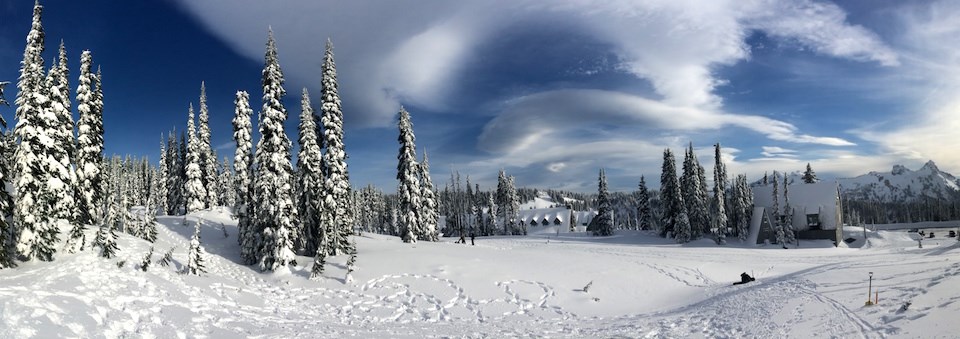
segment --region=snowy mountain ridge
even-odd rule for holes
[[[940,170],[934,162],[930,160],[918,170],[911,170],[901,165],[894,165],[890,172],[872,172],[852,178],[845,178],[837,179],[847,199],[879,201],[884,202],[904,202],[913,201],[923,197],[948,200],[960,197],[960,182],[954,175]]]
[[[911,202],[924,197],[935,199],[948,200],[960,198],[960,180],[950,173],[940,170],[932,159],[919,169],[912,170],[900,164],[894,165],[889,172],[872,171],[866,174],[850,178],[840,178],[836,179],[846,199],[867,201],[890,202]],[[786,174],[787,181],[792,185],[802,183],[803,171],[796,171]],[[751,186],[763,186],[762,179],[752,182]]]

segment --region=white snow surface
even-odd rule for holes
[[[960,312],[960,246],[955,238],[925,239],[922,250],[906,231],[868,231],[869,240],[858,248],[834,248],[827,242],[803,241],[800,248],[758,247],[732,242],[723,248],[706,239],[683,245],[644,232],[618,232],[616,236],[598,238],[580,234],[540,237],[479,237],[475,246],[446,242],[406,244],[396,237],[367,234],[355,237],[359,254],[353,283],[345,283],[347,255],[330,258],[322,281],[308,280],[312,258],[297,257],[297,266],[267,274],[240,264],[236,224],[226,213],[205,211],[185,217],[160,217],[154,263],[173,245],[175,262],[168,268],[153,263],[145,273],[137,267],[151,243],[121,234],[117,259],[100,259],[90,247],[78,254],[57,253],[55,262],[26,261],[16,268],[0,270],[0,338],[60,337],[225,338],[250,337],[285,338],[563,337],[736,338],[848,338],[916,338],[955,337],[960,325],[955,319]],[[200,218],[207,273],[199,276],[177,274],[185,263],[194,224]],[[879,291],[879,304],[866,307],[868,272],[874,272],[873,291]],[[741,272],[751,273],[757,281],[733,287]],[[862,234],[863,229],[854,229],[849,235]]]

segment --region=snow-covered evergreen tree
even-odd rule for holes
[[[661,230],[661,235],[666,236],[671,232],[677,243],[685,243],[692,240],[690,222],[678,179],[676,173],[674,156],[670,150],[666,148],[664,155],[663,172],[661,176],[661,201],[664,211],[661,222],[663,226]]]
[[[608,236],[613,235],[614,230],[613,217],[613,212],[611,208],[607,186],[605,171],[601,168],[599,173],[597,202],[598,206],[598,214],[595,218],[595,226],[593,229],[593,236]]]
[[[424,232],[420,213],[422,204],[421,195],[421,186],[419,180],[414,131],[409,113],[402,106],[398,114],[399,141],[400,145],[398,156],[397,178],[399,182],[397,190],[397,194],[399,209],[399,230],[404,242],[416,242]]]
[[[19,91],[15,100],[17,122],[14,134],[18,142],[14,163],[16,198],[15,206],[16,250],[27,260],[34,258],[46,261],[52,260],[59,232],[54,209],[55,190],[65,188],[64,184],[51,175],[51,171],[59,168],[54,157],[59,151],[52,149],[56,146],[51,141],[51,129],[58,127],[56,123],[56,115],[62,107],[51,99],[52,91],[60,92],[56,88],[51,90],[44,74],[44,63],[41,54],[44,49],[44,34],[41,21],[42,8],[37,1],[34,7],[33,23],[27,37],[27,43],[21,65],[21,72],[18,84]]]
[[[512,178],[507,176],[503,170],[501,169],[498,175],[498,185],[496,194],[497,198],[497,204],[499,208],[499,212],[503,226],[504,234],[513,235],[525,234],[525,225],[519,222],[519,199]]]
[[[712,206],[711,210],[712,218],[712,229],[716,239],[719,244],[726,244],[727,227],[728,221],[726,207],[726,188],[727,178],[725,165],[722,160],[721,151],[721,147],[718,142],[715,146],[715,151],[714,182]]]
[[[680,190],[677,185],[678,181],[676,175],[675,162],[672,150],[666,149],[664,151],[661,176],[660,182],[661,182],[660,198],[662,210],[659,231],[661,237],[669,237],[675,233],[675,222],[679,211],[672,208],[677,205],[675,200],[680,199]]]
[[[428,158],[426,150],[424,150],[422,161],[418,167],[421,186],[421,200],[422,204],[421,213],[424,233],[420,236],[422,240],[431,241],[439,241],[439,237],[437,227],[439,219],[438,207],[435,195],[434,188],[430,175]]]
[[[707,209],[705,192],[700,191],[704,184],[701,179],[704,177],[701,173],[701,168],[693,149],[691,142],[685,153],[685,157],[683,165],[683,174],[680,180],[682,198],[686,205],[691,226],[690,235],[692,240],[698,239],[702,237],[704,229],[710,225],[709,217],[707,213]]]
[[[47,135],[53,142],[55,146],[49,148],[47,159],[47,167],[50,177],[47,183],[48,203],[55,219],[61,219],[71,223],[77,221],[77,211],[74,198],[76,193],[74,185],[75,179],[75,173],[73,169],[74,139],[73,129],[74,125],[71,108],[66,49],[62,40],[59,49],[59,60],[51,69],[47,77],[47,85],[50,95],[50,108],[54,116],[47,127]]]
[[[772,209],[769,213],[773,223],[773,228],[776,234],[776,239],[777,243],[783,245],[786,239],[785,230],[781,221],[780,215],[779,198],[779,182],[778,173],[774,171],[772,179],[773,188],[772,193]]]
[[[164,196],[157,193],[157,192],[162,184],[161,183],[166,180],[159,175],[151,175],[151,193],[148,197],[145,206],[144,213],[142,216],[140,236],[143,239],[152,243],[156,241],[158,233],[156,227],[156,217],[158,210],[163,210],[157,207],[157,201],[165,200]]]
[[[786,181],[786,175],[783,184],[783,189],[784,205],[782,214],[784,219],[783,225],[784,233],[784,237],[785,243],[795,243],[795,230],[793,224],[794,211],[790,204],[789,195],[789,183]]]
[[[106,206],[105,208],[108,212],[104,214],[94,240],[93,246],[100,248],[99,256],[109,259],[115,256],[118,249],[116,241],[117,237],[115,225],[117,222],[117,214],[111,212],[116,210],[117,203],[115,194],[108,194],[106,197]]]
[[[349,256],[348,260],[346,264],[347,268],[346,276],[345,277],[344,282],[348,284],[354,281],[352,274],[356,269],[356,257],[357,253],[355,241],[350,248]]]
[[[168,156],[163,136],[161,134],[160,159],[158,165],[158,171],[155,178],[156,186],[156,191],[151,196],[154,200],[160,213],[167,215],[169,210],[168,205],[168,201],[169,191],[168,187],[169,169],[168,165],[169,163]]]
[[[167,187],[168,191],[167,200],[167,215],[179,215],[183,204],[183,183],[181,180],[182,167],[184,166],[180,163],[179,149],[179,145],[175,130],[168,134],[167,145],[167,166],[168,170],[167,177]]]
[[[0,269],[15,266],[14,258],[15,254],[12,248],[13,225],[9,222],[14,214],[13,198],[8,190],[2,189],[0,192]],[[9,187],[11,178],[10,166],[7,156],[13,146],[6,134],[0,132],[0,184],[4,187]],[[0,82],[0,106],[4,106],[8,105],[3,96],[3,88],[6,82]],[[0,115],[0,124],[5,130],[7,127],[7,121]]]
[[[474,235],[489,235],[486,233],[489,226],[489,221],[485,218],[484,209],[484,205],[487,203],[486,194],[480,191],[479,184],[475,184],[475,188],[472,193],[474,197],[473,208],[473,212],[476,228],[472,231]]]
[[[301,100],[301,110],[298,141],[300,145],[297,164],[298,172],[297,199],[301,228],[302,250],[304,256],[315,256],[322,242],[321,238],[325,236],[327,230],[323,229],[323,212],[324,194],[323,160],[320,145],[318,141],[316,120],[307,89],[303,88]],[[329,217],[333,217],[332,213],[327,211]],[[323,248],[324,251],[330,252],[330,249]]]
[[[348,238],[352,233],[353,221],[348,210],[351,188],[346,160],[347,156],[344,145],[343,115],[338,90],[337,74],[334,59],[332,42],[328,39],[326,43],[324,59],[322,66],[321,121],[323,126],[322,145],[324,149],[323,156],[323,168],[324,190],[323,207],[325,211],[323,221],[326,225],[328,232],[327,238],[329,250],[332,255],[347,253],[352,245]]]
[[[211,132],[209,124],[209,115],[205,90],[205,82],[201,82],[201,92],[199,100],[199,111],[197,132],[200,154],[200,163],[202,175],[202,180],[207,195],[204,203],[206,208],[210,208],[218,205],[219,196],[214,192],[218,192],[218,185],[217,158],[211,145]]]
[[[232,208],[236,203],[236,192],[233,188],[234,179],[232,170],[231,169],[231,165],[227,156],[224,156],[220,164],[219,169],[220,177],[219,175],[217,191],[218,190],[220,206],[226,206]]]
[[[234,162],[234,186],[237,198],[234,208],[234,214],[238,220],[238,240],[241,250],[241,258],[245,264],[254,264],[259,259],[257,242],[258,237],[252,217],[252,208],[251,173],[253,161],[252,156],[252,125],[251,120],[252,110],[249,104],[249,94],[244,91],[237,91],[235,102],[235,114],[232,121],[233,127],[233,138],[236,143],[236,148]]]
[[[644,176],[641,176],[638,189],[639,189],[638,194],[638,228],[642,230],[648,230],[653,228],[652,226],[653,218],[650,206],[650,199]]]
[[[278,59],[276,44],[271,30],[268,36],[264,68],[262,72],[262,82],[263,92],[259,131],[261,136],[256,149],[257,173],[254,177],[254,199],[259,205],[254,213],[256,229],[261,231],[260,255],[259,266],[263,271],[272,271],[290,264],[296,264],[290,234],[294,227],[295,206],[293,200],[292,182],[291,177],[292,170],[290,149],[292,144],[284,131],[284,123],[287,118],[287,113],[282,103],[282,99],[286,93],[283,87],[284,78]]]
[[[733,194],[734,202],[733,201],[734,209],[733,213],[734,217],[734,231],[738,238],[743,242],[748,236],[750,221],[752,217],[752,207],[753,209],[752,194],[746,176],[741,174],[736,177]]]
[[[514,231],[513,235],[527,235],[527,225],[520,221],[519,215],[520,209],[520,199],[516,187],[514,175],[507,178],[507,191],[509,211],[507,221],[507,225]]]
[[[810,163],[806,163],[806,168],[802,176],[802,179],[804,183],[809,184],[815,183],[819,181],[817,177],[815,172],[813,171],[811,166]]]
[[[200,228],[204,220],[200,219],[195,224],[195,231],[191,239],[189,248],[187,265],[185,269],[186,274],[198,275],[201,273],[206,273],[204,261],[205,252],[201,244],[200,232]]]
[[[186,208],[187,213],[199,211],[204,209],[206,202],[207,193],[206,188],[203,183],[202,160],[201,155],[203,151],[194,126],[194,112],[192,103],[189,108],[187,129],[188,133],[187,161],[185,167],[187,179],[184,185],[184,191],[187,203]]]
[[[485,235],[489,236],[494,235],[498,232],[499,228],[497,224],[498,206],[496,200],[496,196],[493,192],[487,193],[487,204],[486,219],[488,224],[485,230],[484,236]]]

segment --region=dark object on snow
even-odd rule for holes
[[[951,231],[948,232],[948,237],[951,237],[952,238],[957,236],[956,231],[951,230]]]
[[[461,234],[459,238],[455,243],[465,244],[465,236]]]
[[[733,283],[733,285],[736,285],[748,283],[756,280],[745,272],[740,275],[741,276],[741,280],[742,281]]]
[[[582,290],[583,292],[588,293],[589,288],[592,286],[593,281],[590,281]]]
[[[471,245],[475,245],[474,241],[475,239],[475,233],[470,233],[470,235]]]
[[[912,303],[908,301],[903,303],[899,310],[899,312],[904,312],[908,310],[909,306],[911,306]]]
[[[844,242],[849,244],[852,243],[856,241],[856,239],[851,237],[852,238],[848,238],[844,239]]]
[[[934,232],[930,232],[928,236],[928,238],[934,238],[935,234],[934,236]]]

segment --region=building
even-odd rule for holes
[[[593,219],[597,215],[597,211],[577,211],[563,207],[549,208],[525,209],[519,211],[519,218],[521,223],[527,226],[527,234],[550,234],[576,232],[584,232],[587,226]],[[571,221],[575,223],[571,228]]]
[[[795,183],[789,185],[788,191],[790,208],[794,211],[792,215],[783,211],[786,205],[783,186],[779,187],[778,205],[781,210],[780,217],[782,221],[791,223],[797,234],[797,239],[826,239],[833,240],[837,245],[843,240],[842,227],[842,208],[839,191],[839,185],[835,182],[820,182],[811,184]],[[776,243],[776,233],[772,226],[772,221],[775,214],[773,210],[773,185],[752,187],[754,198],[754,208],[748,241],[755,241],[758,245],[765,242]]]

